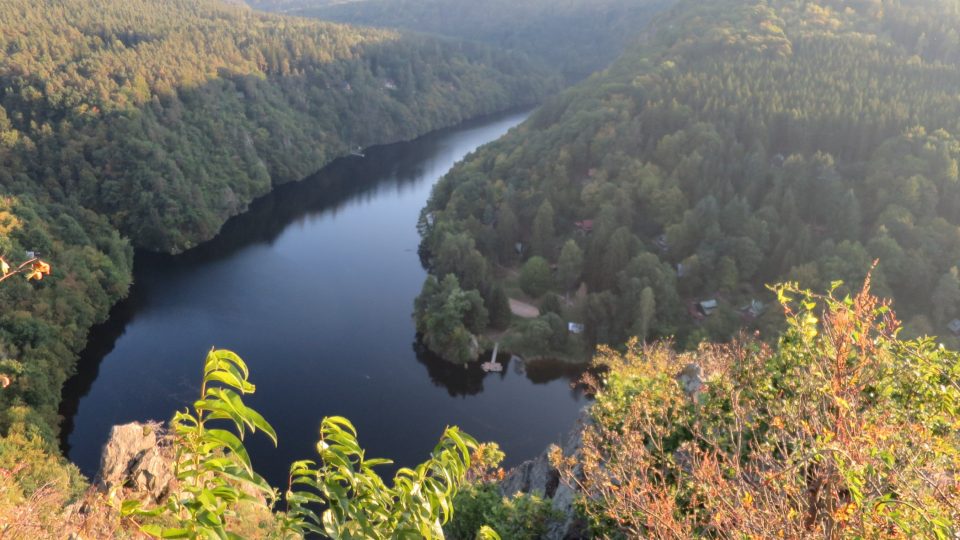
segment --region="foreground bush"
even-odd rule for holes
[[[345,417],[329,417],[322,419],[317,447],[319,461],[301,460],[291,465],[289,486],[286,495],[287,514],[280,518],[282,525],[270,536],[297,537],[312,533],[335,539],[443,538],[442,526],[453,516],[453,499],[472,473],[474,464],[484,468],[489,464],[483,455],[483,446],[455,427],[447,428],[428,460],[413,468],[400,468],[389,486],[373,469],[393,462],[386,459],[367,459],[357,440],[357,431]],[[263,432],[276,444],[276,432],[261,415],[244,404],[243,396],[255,392],[246,364],[234,352],[213,349],[206,357],[199,399],[189,409],[176,413],[170,424],[176,453],[174,464],[177,488],[160,506],[146,507],[134,497],[119,501],[120,514],[143,534],[157,538],[224,539],[240,538],[239,532],[252,512],[271,508],[280,495],[256,472],[242,440],[247,432]],[[484,529],[485,538],[498,538],[494,532]]]
[[[680,355],[664,344],[644,347],[633,341],[625,355],[602,349],[597,362],[610,369],[603,379],[590,381],[598,395],[580,458],[554,455],[566,481],[582,487],[581,505],[597,535],[668,538],[956,538],[960,516],[960,356],[928,339],[905,341],[898,338],[899,323],[888,305],[869,294],[869,278],[860,293],[851,298],[817,295],[789,284],[775,289],[787,318],[787,328],[773,347],[745,337],[726,345],[703,345],[697,353]]]
[[[447,537],[453,540],[473,540],[486,525],[504,539],[519,540],[532,540],[543,538],[553,513],[550,502],[534,494],[517,493],[510,497],[505,497],[496,483],[490,482],[478,482],[467,487],[454,499],[455,517],[444,529]]]

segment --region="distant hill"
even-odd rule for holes
[[[255,8],[354,24],[405,29],[472,40],[527,53],[562,71],[569,80],[579,79],[605,67],[627,47],[639,28],[643,28],[653,15],[673,4],[673,0],[309,0],[248,0],[248,4]]]
[[[633,335],[651,338],[675,336],[681,345],[693,346],[704,338],[724,340],[745,324],[772,333],[778,313],[753,302],[770,305],[773,299],[762,285],[787,278],[821,291],[838,278],[856,286],[879,258],[872,285],[880,295],[895,298],[908,335],[937,334],[956,344],[948,323],[960,317],[960,98],[960,3],[944,0],[925,0],[904,4],[866,0],[814,2],[724,0],[712,2],[685,1],[652,23],[650,33],[605,71],[548,102],[520,128],[470,157],[439,183],[425,211],[423,247],[438,278],[449,272],[485,295],[485,307],[503,304],[496,291],[540,296],[540,289],[504,270],[526,265],[534,254],[557,266],[540,310],[555,317],[511,325],[519,342],[553,347],[542,354],[588,354],[594,343],[620,344]],[[570,305],[557,300],[583,281],[589,293]],[[558,320],[584,323],[583,335],[570,335]]]

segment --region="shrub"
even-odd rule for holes
[[[677,538],[855,538],[955,538],[960,520],[960,356],[926,339],[905,342],[898,337],[899,325],[889,306],[869,294],[869,279],[856,297],[814,294],[790,284],[775,288],[786,315],[787,327],[773,347],[745,337],[726,345],[702,345],[697,353],[679,354],[666,345],[640,346],[635,339],[623,355],[604,348],[596,361],[610,370],[604,378],[590,381],[598,397],[591,414],[596,422],[584,432],[582,460],[553,455],[566,481],[582,487],[581,503],[598,536]]]
[[[553,513],[550,502],[535,495],[519,493],[507,498],[501,494],[498,485],[491,483],[483,483],[470,486],[457,495],[453,502],[457,511],[455,518],[443,529],[451,540],[474,540],[483,526],[487,525],[503,538],[514,540],[535,540],[544,536]]]

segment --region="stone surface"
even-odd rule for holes
[[[117,489],[130,489],[136,497],[158,502],[165,498],[170,491],[175,481],[173,466],[173,451],[170,445],[170,439],[159,423],[138,423],[137,422],[113,427],[101,458],[101,465],[97,483],[105,492]]]
[[[679,383],[687,395],[691,397],[696,397],[704,385],[702,368],[697,364],[691,363],[686,365],[677,377]]]
[[[552,507],[560,516],[550,524],[545,539],[550,540],[570,540],[585,538],[585,524],[576,514],[574,506],[576,490],[560,480],[559,471],[551,465],[549,457],[553,445],[540,455],[511,469],[500,483],[501,492],[506,496],[511,496],[519,492],[534,494],[551,500]],[[588,409],[584,408],[574,428],[567,437],[562,447],[563,456],[574,456],[580,452],[582,431],[589,419]]]

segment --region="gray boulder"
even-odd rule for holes
[[[134,496],[154,502],[161,502],[171,491],[175,482],[173,463],[174,457],[170,437],[159,423],[133,423],[115,426],[111,430],[110,437],[102,453],[98,484],[102,490],[107,491],[126,489]]]

